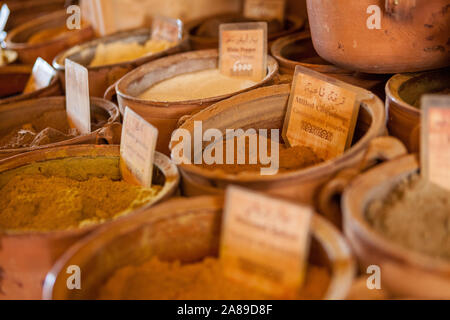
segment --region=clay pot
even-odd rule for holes
[[[144,43],[149,40],[151,34],[149,29],[141,29],[137,30],[120,32],[110,36],[104,37],[79,45],[59,54],[53,61],[53,67],[57,70],[64,88],[65,86],[65,59],[68,58],[87,67],[89,74],[90,96],[103,97],[108,88],[128,72],[145,63],[172,54],[187,50],[189,45],[186,35],[181,42],[175,46],[161,52],[145,56],[131,61],[101,66],[91,67],[89,66],[95,55],[95,50],[99,44],[107,44],[115,42],[135,42]]]
[[[384,88],[389,76],[385,75],[377,75],[360,73],[344,69],[331,64],[320,57],[316,52],[313,45],[309,30],[303,32],[294,34],[280,38],[274,42],[271,48],[271,52],[279,64],[281,74],[294,75],[295,67],[299,65],[327,75],[340,80],[371,91],[378,95],[383,101],[385,97],[385,92]]]
[[[182,178],[182,191],[187,196],[191,196],[203,194],[222,194],[227,186],[231,184],[243,186],[250,189],[258,190],[293,201],[314,205],[316,200],[316,194],[320,187],[340,171],[346,168],[354,166],[360,162],[373,139],[386,133],[384,105],[376,96],[360,88],[361,105],[352,147],[339,157],[308,168],[279,173],[275,175],[260,175],[260,172],[241,172],[237,175],[226,173],[220,170],[208,170],[202,167],[186,164],[179,165]],[[203,131],[213,127],[223,132],[227,129],[282,129],[290,91],[290,85],[281,85],[261,88],[231,98],[216,104],[198,113],[186,120],[180,128],[188,130],[193,138],[194,121],[202,121]],[[171,143],[171,149],[175,147],[177,143]]]
[[[0,105],[36,98],[53,96],[57,96],[61,94],[61,87],[57,77],[53,78],[47,87],[28,93],[22,93],[26,86],[28,80],[32,73],[32,66],[20,65],[12,65],[8,66],[0,67]]]
[[[317,53],[326,60],[336,65],[346,69],[369,73],[390,73],[413,72],[439,68],[450,65],[450,45],[448,38],[450,27],[450,8],[447,0],[437,0],[429,2],[402,0],[368,0],[354,1],[350,3],[346,0],[307,0],[307,6],[312,38]],[[369,7],[375,5],[380,9],[381,21],[380,29],[368,29],[373,13],[367,13]]]
[[[97,98],[91,98],[91,120],[93,124],[103,121],[106,123],[97,128],[93,127],[92,132],[87,135],[81,135],[68,140],[63,141],[40,146],[14,149],[0,149],[0,159],[4,159],[19,154],[35,150],[39,150],[67,145],[84,144],[98,144],[102,143],[119,144],[121,132],[119,123],[115,123],[119,120],[120,115],[116,105],[103,99]],[[0,106],[0,117],[2,120],[0,127],[0,133],[3,135],[7,134],[12,130],[25,124],[33,122],[34,119],[49,111],[56,111],[65,112],[65,97],[51,97],[20,101]]]
[[[244,18],[240,15],[233,13],[224,14],[216,15],[191,21],[192,22],[187,23],[185,27],[189,35],[191,46],[194,50],[209,49],[215,49],[219,47],[218,33],[219,21],[226,23],[250,21],[255,21],[253,20]],[[285,21],[285,25],[280,29],[275,28],[271,33],[271,25],[269,22],[268,37],[269,44],[275,40],[281,37],[297,32],[303,28],[306,19],[295,16],[288,16]],[[201,27],[208,27],[208,34],[198,34]]]
[[[178,260],[187,263],[198,261],[208,256],[218,256],[223,199],[219,197],[199,197],[197,198],[173,200],[148,210],[142,210],[139,214],[117,223],[74,245],[55,265],[46,278],[43,293],[43,299],[96,299],[99,287],[118,269],[130,265],[139,265],[155,256],[164,261]],[[312,242],[310,261],[318,265],[328,266],[332,276],[328,290],[323,299],[344,299],[352,283],[354,275],[354,263],[349,249],[339,232],[318,215],[314,215],[311,228]],[[67,277],[66,268],[70,265],[78,265],[84,276],[81,290],[68,290],[66,285]]]
[[[33,64],[39,56],[51,64],[57,54],[71,47],[89,40],[95,36],[94,31],[90,25],[82,25],[82,28],[78,30],[68,30],[63,34],[53,39],[47,40],[37,43],[28,43],[28,40],[35,34],[40,31],[52,28],[65,27],[67,18],[66,10],[63,10],[37,18],[25,23],[9,32],[6,41],[6,48],[17,51],[20,61],[25,64]]]
[[[100,225],[93,225],[71,230],[47,232],[17,232],[6,230],[0,230],[0,266],[2,273],[0,284],[0,298],[5,299],[41,299],[43,280],[55,261],[74,243],[103,225],[111,224],[113,222],[106,222]],[[68,146],[36,151],[14,157],[0,163],[0,173],[2,173],[34,163],[38,162],[44,165],[46,161],[73,157],[90,159],[94,158],[99,161],[103,158],[117,158],[117,167],[119,163],[119,146],[85,146]],[[173,195],[178,185],[178,173],[176,168],[166,156],[156,152],[154,166],[154,184],[159,184],[164,187],[157,196],[144,206],[148,207]],[[102,166],[98,166],[97,170],[101,170]],[[99,175],[106,174],[99,171]],[[126,219],[122,217],[116,220]]]
[[[450,262],[436,259],[410,250],[388,240],[373,230],[365,218],[365,212],[368,205],[373,201],[382,199],[389,194],[398,183],[419,171],[419,164],[415,155],[410,155],[381,165],[356,178],[344,192],[342,200],[342,205],[344,217],[344,231],[361,263],[362,267],[365,268],[370,265],[378,265],[381,269],[381,276],[382,288],[386,289],[395,296],[400,297],[431,299],[450,299]]]
[[[261,81],[253,86],[235,93],[203,99],[185,101],[171,102],[151,101],[138,98],[139,95],[153,85],[159,82],[182,74],[209,69],[217,68],[218,62],[218,50],[203,50],[201,51],[195,51],[179,54],[164,58],[148,63],[132,71],[119,80],[115,89],[116,89],[120,111],[123,114],[125,107],[128,106],[155,126],[159,130],[157,150],[164,153],[169,154],[168,146],[172,132],[176,128],[178,120],[183,116],[193,114],[203,109],[212,104],[225,99],[242,92],[251,90],[257,87],[263,86],[271,82],[278,72],[278,64],[272,57],[268,56],[267,62],[268,66],[268,71],[266,77]],[[110,94],[107,93],[106,99],[110,98]]]
[[[9,31],[33,19],[50,13],[56,11],[63,9],[66,1],[64,0],[23,0],[19,1],[15,0],[7,0],[1,2],[7,4],[11,12],[5,30]]]
[[[388,112],[388,127],[390,134],[402,140],[411,152],[418,152],[420,144],[420,103],[422,95],[443,92],[450,95],[450,67],[444,69],[421,73],[417,73],[399,74],[392,77],[386,85],[386,104]]]

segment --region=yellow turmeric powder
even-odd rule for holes
[[[118,270],[99,291],[99,299],[125,300],[129,299],[144,300],[201,300],[205,299],[212,300],[265,300],[273,298],[252,288],[240,284],[224,276],[219,259],[207,258],[202,262],[191,264],[181,264],[177,262],[170,263],[154,258],[140,266],[128,266]],[[329,285],[330,275],[326,267],[309,266],[303,287],[299,292],[296,299],[305,300],[311,299],[315,300],[323,298]]]
[[[145,188],[131,185],[121,180],[118,165],[118,159],[108,158],[102,160],[77,158],[69,160],[54,160],[29,165],[0,175],[0,229],[19,231],[47,231],[62,230],[80,227],[91,224],[104,222],[142,206],[156,196],[162,187],[156,184],[151,188]]]

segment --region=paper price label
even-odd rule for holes
[[[4,31],[5,28],[10,14],[10,10],[7,4],[3,4],[1,7],[0,12],[0,32]]]
[[[278,20],[283,23],[284,21],[286,2],[285,0],[246,0],[244,4],[244,16],[249,18],[256,19],[268,19],[266,20],[274,19]]]
[[[158,134],[158,130],[136,113],[128,107],[126,107],[123,124],[120,151],[120,166],[123,179],[130,183],[150,188],[152,184],[153,166],[154,157]]]
[[[30,77],[23,92],[28,93],[47,87],[50,83],[52,79],[56,76],[56,72],[51,65],[50,65],[43,59],[39,57],[36,61],[33,67],[31,76]]]
[[[351,144],[359,109],[356,89],[350,85],[297,65],[283,129],[283,141],[290,146],[309,146],[322,160],[329,160],[342,154]]]
[[[260,81],[266,76],[267,70],[267,23],[262,22],[256,23],[247,23],[225,24],[220,25],[220,38],[219,61],[219,68],[221,73],[227,76],[247,79],[255,81]]]
[[[237,187],[231,187],[227,189],[220,252],[220,257],[226,276],[274,297],[288,298],[294,296],[300,289],[304,280],[306,264],[309,250],[309,235],[312,212],[311,208],[292,204],[281,200],[273,199],[263,195]]]
[[[89,92],[88,70],[83,66],[76,63],[66,58],[65,63],[66,98],[66,109],[69,123],[72,128],[76,128],[81,134],[87,134],[91,133],[90,103]]]
[[[164,40],[175,43],[182,39],[183,25],[182,21],[178,19],[174,19],[166,17],[157,16],[153,18],[151,38],[155,40]]]
[[[422,175],[431,182],[450,191],[450,96],[436,95],[427,95],[422,98],[422,126],[421,135],[422,139],[421,152],[421,157]]]

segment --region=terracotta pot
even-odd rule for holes
[[[8,50],[2,49],[0,53],[1,58],[2,56],[2,61],[0,64],[0,68],[12,64],[17,61],[18,56],[17,52],[12,50]]]
[[[209,256],[217,256],[220,234],[223,199],[219,197],[200,197],[196,198],[174,200],[148,210],[143,210],[138,214],[104,229],[76,244],[57,262],[52,270],[47,276],[44,287],[43,294],[43,299],[95,299],[99,288],[116,270],[130,264],[139,265],[155,256],[163,260],[178,260],[185,263],[194,262]],[[328,290],[323,299],[344,299],[352,283],[354,275],[354,263],[350,252],[345,241],[336,229],[319,216],[313,215],[311,232],[313,240],[310,261],[318,265],[328,266],[332,275]],[[70,265],[78,265],[84,274],[82,289],[69,291],[66,285],[67,277],[66,268]]]
[[[354,1],[350,3],[346,0],[308,0],[307,5],[313,43],[318,54],[327,61],[346,69],[370,73],[396,73],[421,71],[438,68],[450,65],[450,45],[448,38],[450,27],[450,6],[447,0],[424,1],[398,0],[368,0]],[[381,20],[380,29],[369,29],[368,24],[371,20],[371,13],[366,13],[372,5],[376,5],[380,8]]]
[[[132,71],[119,80],[116,87],[120,111],[123,114],[126,105],[142,116],[148,121],[158,128],[159,132],[157,150],[164,153],[169,154],[168,146],[172,132],[176,128],[178,120],[183,116],[193,114],[216,102],[220,101],[242,92],[250,90],[267,84],[273,80],[278,71],[278,64],[272,57],[268,56],[268,71],[266,77],[260,82],[253,86],[235,93],[204,99],[174,102],[166,102],[143,100],[137,97],[147,89],[158,82],[186,73],[208,69],[217,68],[218,60],[218,50],[203,50],[184,53],[160,59],[146,64]]]
[[[392,77],[386,85],[386,105],[388,112],[388,127],[390,134],[402,140],[411,152],[418,152],[420,144],[420,100],[422,95],[445,91],[445,94],[450,94],[450,68],[449,68],[429,72],[419,73],[399,74]]]
[[[194,50],[209,49],[215,49],[219,47],[218,36],[206,36],[198,35],[198,30],[201,25],[217,19],[226,21],[231,20],[247,21],[242,16],[234,13],[224,14],[216,15],[205,18],[201,18],[187,23],[185,27],[189,35],[191,45]],[[305,23],[305,19],[303,17],[289,16],[286,19],[284,28],[281,30],[268,33],[268,38],[269,44],[275,40],[281,37],[297,32],[302,29]],[[251,22],[251,19],[247,20]]]
[[[116,42],[134,42],[145,43],[150,37],[150,29],[140,29],[138,30],[128,31],[117,33],[113,35],[97,39],[72,48],[59,54],[53,61],[53,67],[57,70],[64,88],[65,88],[65,59],[68,58],[87,67],[89,74],[89,78],[90,96],[103,97],[107,89],[118,80],[127,73],[139,66],[150,61],[155,60],[164,56],[187,50],[189,45],[186,35],[181,42],[175,46],[161,52],[149,55],[130,61],[102,66],[88,67],[94,57],[96,48],[100,44],[106,44]]]
[[[54,96],[58,96],[62,93],[60,84],[57,77],[53,78],[48,86],[44,88],[28,93],[22,93],[32,72],[32,67],[24,65],[11,65],[9,66],[0,67],[0,105],[36,98]]]
[[[11,12],[5,30],[9,31],[10,30],[38,17],[63,9],[66,1],[64,0],[24,0],[20,1],[14,0],[7,0],[1,2],[7,4]]]
[[[40,299],[42,291],[43,280],[53,264],[73,243],[100,227],[100,225],[93,225],[82,228],[64,231],[42,232],[15,232],[7,230],[0,230],[0,266],[2,273],[0,280],[0,298],[5,299]],[[119,146],[85,146],[70,146],[41,150],[17,156],[0,162],[0,173],[34,163],[57,159],[76,157],[82,157],[87,159],[107,157],[117,158],[117,166],[119,157]],[[164,185],[159,194],[145,206],[150,206],[171,196],[177,188],[178,182],[178,171],[168,158],[160,153],[156,153],[154,165],[157,173],[154,180],[155,184]],[[113,222],[106,222],[101,225],[107,225]],[[126,217],[116,219],[120,221]]]
[[[42,30],[53,28],[62,27],[66,26],[67,13],[63,10],[34,19],[25,23],[9,32],[6,41],[6,48],[17,51],[20,61],[25,64],[33,64],[39,56],[51,64],[57,54],[71,47],[89,40],[95,36],[94,31],[90,25],[83,25],[80,30],[73,30],[69,32],[69,30],[56,38],[38,43],[31,44],[27,42],[31,36]]]
[[[260,172],[240,172],[239,175],[229,174],[219,170],[208,170],[202,167],[185,164],[179,166],[182,177],[182,189],[186,196],[223,193],[226,187],[231,184],[239,185],[252,189],[257,190],[297,202],[315,204],[316,193],[322,185],[343,169],[354,166],[361,161],[372,140],[386,133],[385,123],[384,104],[374,95],[362,89],[360,90],[361,106],[354,137],[353,146],[341,156],[329,161],[308,168],[279,173],[271,176],[265,175],[260,175]],[[180,128],[188,130],[193,138],[194,121],[202,121],[203,131],[213,127],[223,132],[227,129],[278,129],[282,128],[290,92],[290,85],[280,85],[261,88],[233,97],[209,107],[186,120]],[[176,144],[172,143],[172,150]]]
[[[67,145],[84,144],[98,144],[103,143],[116,144],[120,144],[120,124],[116,123],[119,119],[120,115],[117,106],[110,102],[99,98],[91,98],[91,114],[93,124],[95,119],[104,119],[106,123],[97,129],[93,128],[93,133],[86,135],[81,135],[68,140],[35,147],[30,147],[14,149],[0,149],[0,160],[22,153]],[[65,112],[65,97],[51,97],[21,101],[9,104],[0,105],[0,117],[2,120],[0,127],[0,133],[4,135],[16,128],[31,122],[37,117],[46,112],[53,111],[58,111]]]
[[[381,278],[382,286],[395,296],[402,297],[433,299],[450,299],[450,262],[432,258],[405,248],[388,240],[373,230],[365,218],[367,205],[372,201],[382,199],[391,192],[399,182],[419,171],[419,164],[415,155],[411,155],[381,165],[374,169],[362,175],[353,181],[349,188],[344,191],[342,202],[344,217],[344,231],[361,263],[362,267],[366,267],[370,265],[378,265],[381,269]]]
[[[395,138],[388,136],[376,138],[372,141],[366,151],[362,160],[359,165],[342,170],[323,186],[318,193],[318,202],[317,200],[318,211],[339,228],[342,229],[342,210],[340,205],[342,194],[355,178],[367,170],[381,163],[402,157],[408,153],[407,149],[401,141]]]
[[[316,52],[313,45],[309,31],[303,32],[294,34],[280,38],[274,42],[271,48],[271,52],[279,64],[281,74],[293,75],[295,71],[295,67],[299,65],[327,75],[340,80],[371,91],[378,95],[383,101],[385,97],[385,92],[384,88],[389,76],[385,75],[377,75],[360,73],[344,69],[331,64],[320,57]]]

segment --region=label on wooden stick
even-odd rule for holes
[[[6,33],[4,30],[5,28],[10,15],[10,10],[7,4],[6,3],[2,5],[0,11],[0,41],[3,41],[6,37]],[[0,45],[0,54],[2,49]]]
[[[74,62],[66,58],[65,63],[66,98],[66,110],[70,126],[77,129],[82,134],[87,134],[91,133],[90,105],[88,71],[85,67]]]
[[[28,93],[44,88],[50,85],[52,79],[56,76],[56,72],[51,65],[50,65],[43,59],[39,57],[36,61],[33,67],[31,76],[30,77],[23,92]]]
[[[422,175],[431,182],[450,191],[450,96],[438,95],[427,95],[422,98],[422,127],[421,134],[422,138],[421,149],[421,159]]]
[[[167,17],[155,16],[153,20],[151,38],[154,40],[164,40],[175,43],[180,41],[182,39],[183,25],[182,21],[178,19],[169,18]]]
[[[265,19],[269,20],[271,19],[275,19],[281,22],[285,22],[284,21],[286,2],[285,0],[245,0],[244,7],[244,16],[248,18],[257,19]]]
[[[345,83],[297,65],[293,83],[283,129],[283,141],[290,146],[309,146],[322,160],[329,160],[342,154],[351,144],[359,109],[359,105],[357,89]]]
[[[223,222],[220,257],[226,276],[274,297],[287,298],[292,297],[298,292],[303,284],[309,248],[309,236],[312,213],[312,208],[292,204],[288,202],[272,198],[234,186],[227,189]]]
[[[263,22],[247,23],[225,24],[220,25],[220,34],[219,67],[221,73],[227,76],[241,78],[256,81],[260,81],[266,76],[267,70],[267,23]]]
[[[128,107],[126,107],[124,116],[121,141],[120,150],[120,166],[123,179],[128,182],[136,185],[140,185],[146,187],[151,187],[152,183],[153,167],[154,157],[158,134],[158,130],[136,113]]]

